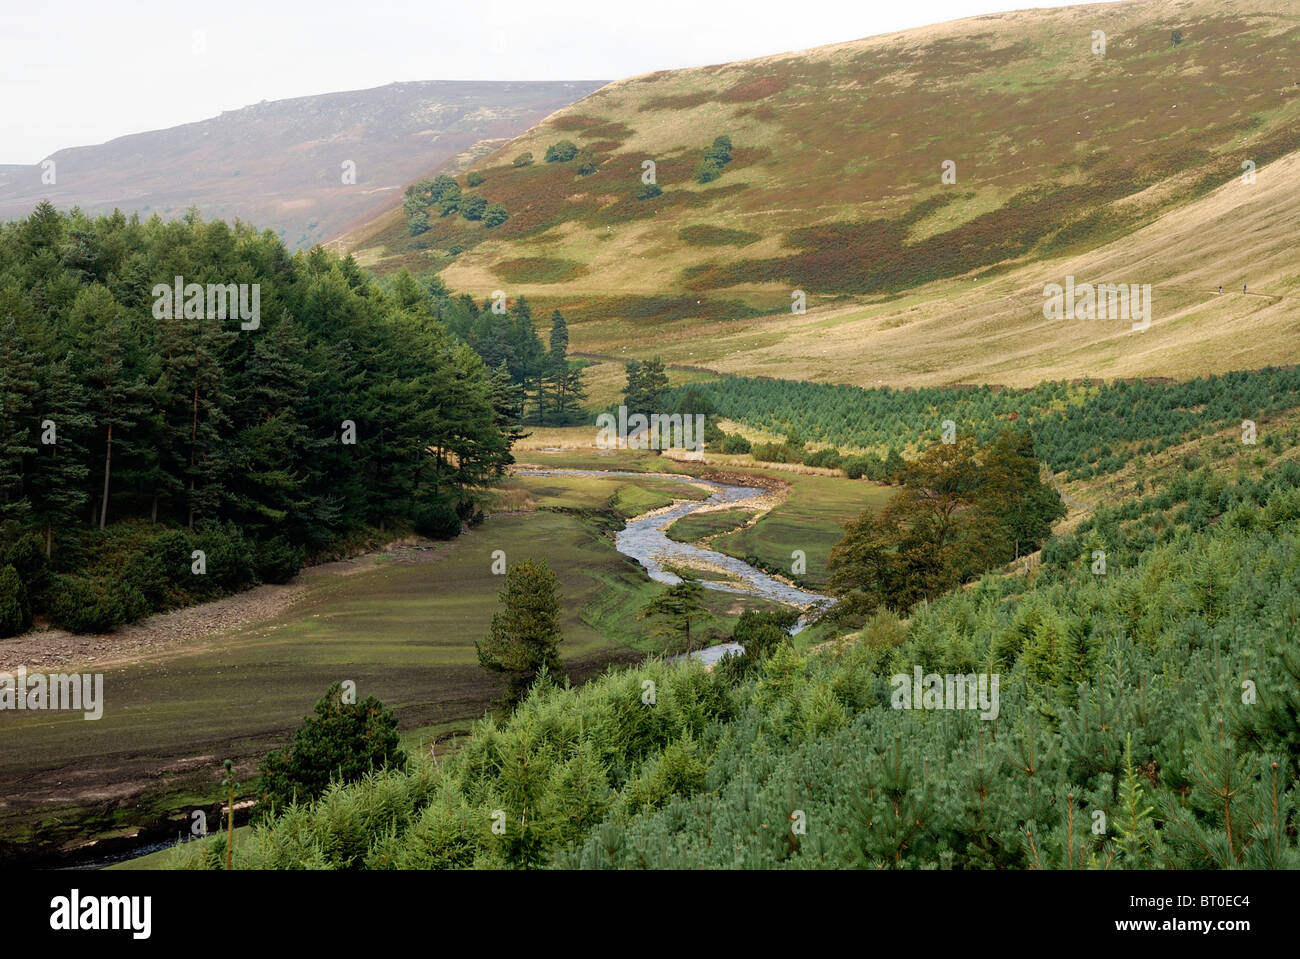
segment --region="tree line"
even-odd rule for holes
[[[13,565],[23,590],[24,623],[40,612],[73,629],[105,630],[153,611],[261,581],[284,581],[309,557],[325,553],[355,536],[402,526],[437,536],[452,536],[479,515],[483,489],[511,464],[510,444],[518,411],[509,385],[494,377],[474,350],[452,337],[406,282],[384,292],[351,261],[319,248],[291,255],[274,235],[241,223],[203,222],[195,209],[179,221],[61,213],[43,201],[29,218],[0,225],[0,569]],[[178,276],[188,285],[257,285],[261,313],[255,325],[206,317],[203,309],[156,310],[155,286],[171,286]]]
[[[569,338],[566,320],[558,309],[551,314],[547,344],[544,348],[532,318],[531,306],[523,295],[509,305],[502,300],[479,303],[466,294],[451,296],[435,275],[426,281],[427,290],[421,295],[416,281],[401,273],[394,283],[411,290],[410,297],[424,296],[427,309],[458,339],[474,349],[499,383],[511,392],[514,414],[520,422],[537,425],[572,425],[582,418],[582,403],[588,396],[584,380],[584,364],[568,357]]]

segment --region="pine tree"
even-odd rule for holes
[[[581,367],[572,366],[567,357],[568,336],[566,323],[560,311],[556,310],[553,314],[545,373],[542,378],[539,395],[539,404],[544,406],[545,399],[549,398],[551,412],[550,421],[557,425],[565,425],[569,423],[580,401],[586,398],[587,394],[583,386]],[[543,423],[547,419],[544,409],[539,409]]]
[[[560,621],[560,602],[556,577],[545,562],[528,559],[510,567],[507,573],[505,587],[499,595],[502,608],[493,615],[489,635],[475,644],[481,667],[505,675],[507,684],[505,704],[511,710],[522,701],[533,682],[542,670],[557,674],[563,669],[557,646],[562,640]]]
[[[187,444],[188,460],[186,467],[187,502],[187,525],[192,528],[197,517],[216,518],[227,494],[224,482],[228,462],[224,454],[223,436],[232,423],[227,412],[229,401],[226,393],[222,356],[236,334],[223,331],[219,324],[200,318],[189,331],[188,345],[191,359],[190,416]]]
[[[94,287],[79,296],[73,312],[78,315],[86,342],[85,354],[88,365],[86,378],[90,385],[90,410],[103,437],[103,475],[97,522],[100,529],[106,526],[110,500],[114,450],[123,451],[129,433],[147,412],[147,388],[130,365],[131,355],[130,331],[119,307],[104,287]]]
[[[32,440],[37,428],[32,405],[36,392],[36,355],[25,349],[15,320],[9,319],[0,325],[0,522],[24,519],[32,508],[25,489],[27,477],[26,459],[37,452]]]
[[[86,392],[71,373],[72,355],[63,360],[49,364],[42,396],[45,405],[41,419],[53,421],[55,443],[39,448],[33,462],[32,481],[34,517],[44,536],[46,558],[52,556],[57,533],[67,532],[77,524],[87,498],[86,483],[90,473],[87,444],[95,424],[87,411]]]
[[[508,369],[503,361],[491,374],[490,385],[495,426],[506,435],[508,444],[511,448],[515,443],[529,435],[519,423],[523,389],[512,380]]]
[[[667,590],[654,597],[643,606],[641,618],[656,617],[666,622],[666,632],[682,634],[685,654],[689,655],[693,649],[691,633],[691,623],[707,614],[703,604],[703,587],[698,580],[683,576],[678,583],[670,585]]]

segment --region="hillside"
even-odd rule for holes
[[[369,220],[409,180],[440,166],[482,142],[512,137],[561,107],[599,87],[600,82],[433,82],[394,83],[383,87],[260,103],[195,123],[117,138],[104,144],[60,150],[54,154],[56,183],[42,183],[42,166],[0,165],[0,220],[26,217],[43,197],[62,209],[78,205],[87,213],[108,213],[115,207],[172,220],[197,204],[206,218],[239,219],[273,229],[290,247],[305,247],[328,238],[356,219]],[[349,159],[357,165],[355,185],[344,185],[341,165]]]
[[[496,288],[566,312],[575,348],[592,353],[663,354],[666,359],[728,371],[871,385],[931,385],[978,381],[1027,386],[1046,378],[1192,375],[1294,360],[1299,274],[1285,256],[1298,199],[1288,187],[1300,162],[1300,78],[1294,68],[1300,13],[1287,1],[1159,0],[997,14],[746,62],[651,74],[615,82],[551,117],[472,166],[485,179],[474,190],[510,216],[496,228],[431,211],[429,232],[412,239],[399,206],[341,239],[361,263],[380,271],[436,269],[449,288],[485,299]],[[1152,284],[1153,323],[1140,335],[1125,321],[1044,320],[1043,287],[1076,281]],[[731,159],[710,183],[695,180],[705,150],[722,134],[732,140]],[[577,162],[544,162],[546,148],[565,139],[591,154],[596,172],[581,176]],[[639,200],[644,160],[654,160],[661,195]],[[796,288],[808,296],[807,315],[790,315]],[[945,160],[955,162],[956,183],[940,182]],[[1241,182],[1245,159],[1257,166],[1256,182]],[[1106,33],[1105,54],[1093,53],[1095,30]]]

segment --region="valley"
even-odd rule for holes
[[[212,808],[221,759],[233,757],[242,775],[252,778],[261,755],[280,743],[331,681],[349,679],[396,710],[407,749],[423,756],[432,743],[452,743],[492,706],[496,687],[475,663],[473,640],[484,632],[502,577],[492,572],[494,553],[543,559],[559,572],[566,608],[563,651],[569,677],[580,683],[613,665],[637,662],[663,646],[636,614],[653,589],[649,575],[618,551],[641,554],[616,532],[623,519],[659,513],[675,499],[687,505],[702,495],[690,473],[648,474],[657,457],[625,451],[610,455],[593,447],[564,454],[528,450],[534,468],[521,468],[500,490],[504,510],[453,542],[398,541],[383,550],[307,569],[289,587],[266,586],[203,606],[163,614],[92,642],[67,634],[29,634],[25,643],[0,642],[0,673],[16,667],[102,672],[112,706],[103,720],[86,724],[78,714],[32,713],[5,719],[22,744],[0,758],[0,774],[9,785],[0,808],[0,845],[8,857],[49,856],[69,862],[94,854],[86,841],[110,839],[170,821],[179,835],[194,808]],[[740,610],[768,605],[751,586],[733,594],[709,592],[704,636],[726,638]],[[600,458],[606,471],[542,470],[548,461],[569,462],[576,458]],[[773,581],[736,560],[725,558],[732,572]],[[799,592],[774,583],[782,601],[809,601]],[[793,497],[801,503],[822,498],[812,486]],[[211,608],[241,610],[236,623]],[[592,442],[593,433],[571,430],[572,440]]]
[[[0,705],[0,866],[138,870],[813,870],[1234,872],[1300,869],[1300,500],[1300,12],[1292,0],[1125,0],[978,15],[853,39],[872,9],[847,14],[843,43],[593,81],[415,82],[249,106],[203,122],[56,153],[59,181],[36,185],[34,167],[0,166],[0,671],[102,676],[97,713]],[[439,61],[517,75],[535,60],[497,57],[514,23],[493,8],[438,19]],[[555,76],[588,63],[578,47],[546,64]],[[632,31],[651,44],[659,21]]]

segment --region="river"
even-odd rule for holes
[[[792,635],[806,627],[810,615],[833,604],[833,598],[789,585],[736,558],[714,550],[674,541],[666,535],[666,530],[672,523],[705,507],[732,505],[767,494],[768,490],[673,474],[618,471],[547,469],[521,469],[516,471],[519,475],[535,475],[642,478],[649,475],[686,484],[707,487],[712,493],[706,501],[679,501],[670,507],[653,511],[630,520],[615,538],[616,549],[641,564],[653,580],[671,585],[680,582],[680,577],[664,568],[673,565],[689,566],[703,564],[725,569],[740,585],[725,582],[699,581],[706,588],[745,595],[753,595],[802,609],[804,613],[790,631]],[[691,653],[692,657],[708,664],[744,649],[734,641]]]

